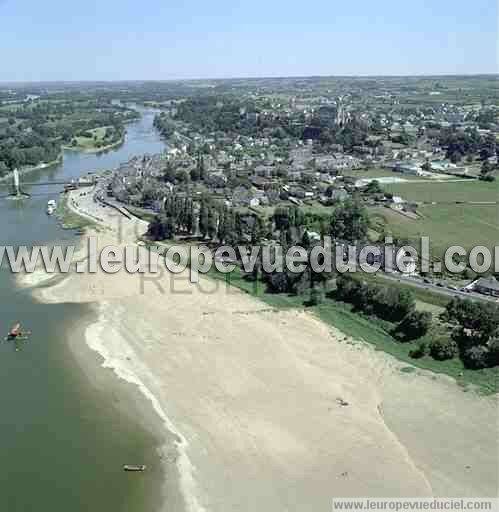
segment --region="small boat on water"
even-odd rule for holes
[[[10,338],[14,338],[21,335],[21,326],[20,322],[16,322],[11,328],[8,335]]]
[[[25,340],[29,339],[30,335],[32,334],[30,330],[23,330],[22,326],[20,322],[15,322],[11,327],[4,339],[5,341],[16,340]]]
[[[131,472],[142,472],[146,470],[146,466],[144,465],[124,465],[123,467],[124,471]]]
[[[47,207],[46,212],[48,215],[52,215],[55,212],[57,205],[56,201],[52,199],[47,202]]]

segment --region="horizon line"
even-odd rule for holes
[[[499,73],[495,72],[484,72],[482,73],[460,73],[456,74],[452,73],[430,74],[381,74],[377,75],[369,74],[358,74],[330,75],[326,74],[306,75],[246,76],[214,77],[169,78],[157,79],[152,78],[142,79],[138,78],[130,79],[93,79],[71,80],[0,80],[0,86],[7,85],[32,84],[76,84],[85,83],[89,84],[108,83],[141,83],[148,82],[152,83],[175,82],[218,81],[245,80],[280,80],[333,78],[340,79],[399,78],[444,78],[475,77],[499,77]]]

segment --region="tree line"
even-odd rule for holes
[[[335,297],[342,301],[352,304],[355,309],[369,316],[374,316],[392,323],[396,324],[392,332],[400,341],[411,341],[425,336],[432,324],[432,314],[428,312],[421,312],[416,310],[415,298],[412,292],[405,290],[363,282],[345,274],[337,276]]]
[[[124,121],[134,118],[138,115],[128,109],[94,99],[83,102],[72,101],[56,103],[48,101],[39,101],[35,103],[26,103],[9,112],[6,122],[0,124],[0,176],[16,168],[21,168],[27,166],[34,166],[56,160],[60,154],[62,145],[71,143],[74,137],[80,135],[89,135],[88,131],[98,127],[107,126],[112,128],[107,131],[107,143],[114,142],[120,139],[125,129]]]
[[[475,369],[480,369],[499,365],[499,306],[495,304],[454,298],[448,304],[442,316],[442,320],[446,321],[452,328],[452,335],[443,348],[442,357],[446,358],[458,354],[466,366]]]

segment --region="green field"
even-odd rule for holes
[[[416,240],[425,235],[430,238],[431,251],[440,256],[449,246],[458,245],[468,249],[478,245],[482,245],[491,249],[499,244],[499,211],[497,206],[474,205],[426,205],[417,209],[422,218],[416,220],[412,220],[390,209],[379,207],[369,209],[371,219],[383,219],[385,226],[385,233],[401,239]]]
[[[431,180],[431,178],[426,178],[418,176],[406,175],[389,169],[376,168],[372,169],[347,170],[339,172],[341,175],[347,177],[351,177],[356,179],[369,178],[377,179],[385,177],[394,178],[398,178],[409,181],[419,180]],[[386,184],[382,186],[386,189]]]
[[[492,201],[499,201],[499,182],[495,182],[489,183],[477,180],[473,180],[442,182],[429,180],[425,182],[388,184],[383,186],[386,191],[402,197],[410,201],[421,202],[454,203],[458,201],[489,202]]]
[[[489,183],[478,181],[442,183],[436,182],[388,185],[384,189],[409,200],[420,202],[433,202],[437,204],[424,204],[417,209],[420,219],[412,220],[392,210],[380,207],[370,208],[371,218],[383,219],[386,232],[396,237],[414,240],[424,236],[430,237],[431,245],[436,254],[440,254],[452,245],[459,245],[469,249],[477,245],[483,245],[491,249],[499,244],[499,205],[479,205],[461,204],[467,201],[480,202],[488,202],[499,201],[499,187],[497,182]]]

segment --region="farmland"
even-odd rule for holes
[[[385,232],[402,239],[414,240],[426,235],[430,238],[432,250],[435,254],[441,254],[449,247],[453,245],[461,245],[468,250],[477,245],[484,245],[490,249],[499,244],[499,211],[497,206],[481,205],[442,205],[424,205],[417,210],[420,215],[420,220],[412,220],[390,209],[377,207],[369,209],[371,216],[385,221]]]
[[[489,183],[477,180],[471,180],[440,182],[427,180],[427,182],[387,184],[383,188],[388,192],[402,197],[408,200],[417,202],[456,203],[456,201],[463,202],[495,202],[499,201],[499,182]]]
[[[369,179],[392,178],[396,178],[404,182],[417,180],[418,181],[425,180],[425,178],[409,175],[402,174],[399,172],[395,172],[390,169],[376,168],[371,169],[349,170],[341,171],[341,175],[347,177],[358,179]]]

